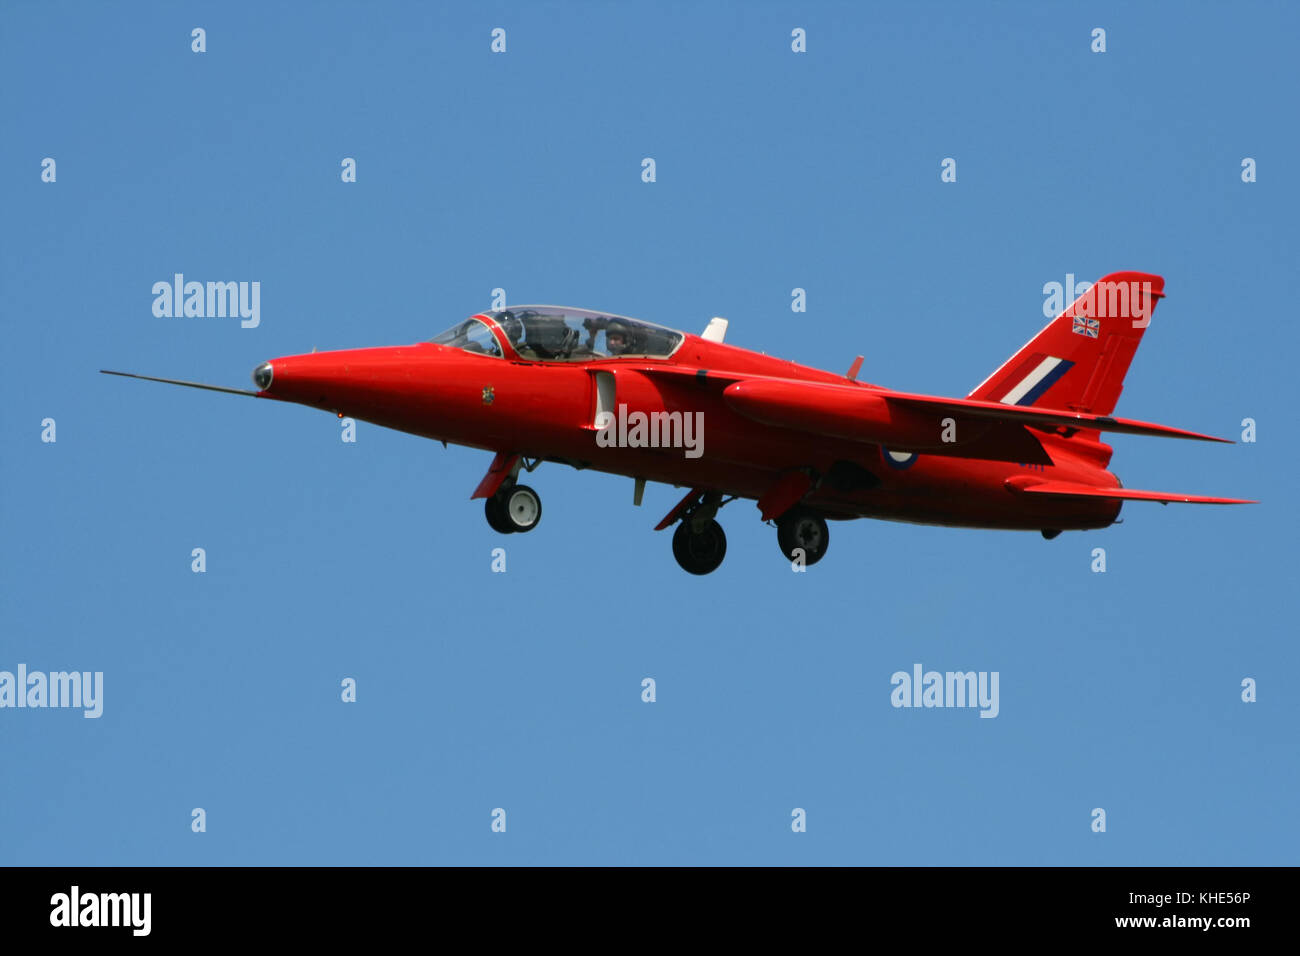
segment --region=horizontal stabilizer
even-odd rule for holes
[[[1105,488],[1064,481],[1040,481],[1030,476],[1019,476],[1007,480],[1006,484],[1012,490],[1020,493],[1081,498],[1103,498],[1142,501],[1156,501],[1161,503],[1230,504],[1241,504],[1258,503],[1252,500],[1173,493],[1156,491],[1119,488]]]

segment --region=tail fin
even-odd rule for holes
[[[1113,411],[1122,390],[1123,381],[1158,299],[1163,297],[1163,277],[1134,271],[1108,274],[1092,286],[971,393],[968,398],[1013,405],[1032,406],[1108,415]]]

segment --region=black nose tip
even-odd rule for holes
[[[267,362],[258,366],[252,373],[252,379],[259,389],[265,391],[270,387],[273,376],[273,372],[271,363]]]

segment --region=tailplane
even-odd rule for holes
[[[1242,504],[1259,503],[1254,500],[1124,488],[1091,486],[1077,482],[1042,480],[1034,476],[1016,476],[1007,480],[1006,485],[1011,491],[1032,495],[1041,495],[1070,498],[1106,498],[1127,501],[1154,501],[1163,504],[1175,503],[1210,504]]]

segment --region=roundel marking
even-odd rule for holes
[[[892,468],[896,470],[905,470],[910,467],[916,462],[918,455],[914,453],[892,451],[881,445],[882,456],[887,464]]]

